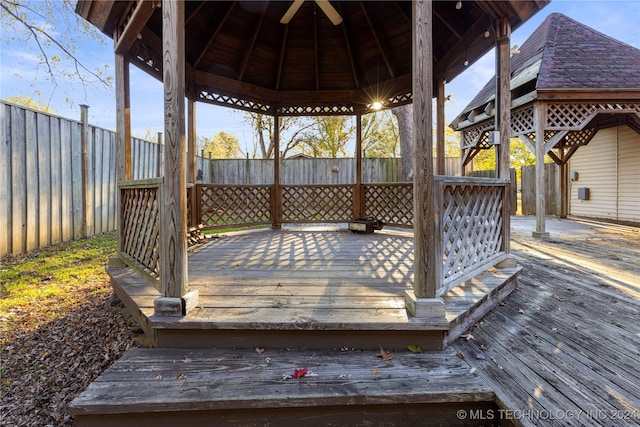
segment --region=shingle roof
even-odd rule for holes
[[[524,43],[520,49],[520,53],[511,57],[511,73],[512,79],[539,60],[536,89],[640,89],[640,50],[610,37],[559,13],[554,13],[549,15]],[[492,78],[463,111],[461,115],[484,104],[495,92],[495,78]],[[531,73],[533,79],[537,73]]]

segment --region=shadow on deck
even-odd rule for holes
[[[415,344],[426,350],[440,350],[470,327],[490,309],[514,289],[519,268],[492,269],[443,295],[447,319],[416,319],[406,313],[404,292],[413,288],[413,234],[402,231],[386,231],[373,234],[354,234],[344,229],[308,228],[293,228],[280,231],[258,230],[230,233],[212,239],[189,254],[189,287],[200,292],[197,307],[182,318],[154,316],[153,302],[160,294],[128,267],[108,268],[114,289],[157,347],[166,348],[306,348],[325,349],[346,348],[375,349],[380,347],[396,349]]]

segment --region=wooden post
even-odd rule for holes
[[[362,118],[361,114],[356,114],[356,145],[355,149],[356,171],[356,182],[353,205],[353,215],[356,219],[364,216],[364,198],[362,182],[362,167],[363,163],[362,140]]]
[[[560,182],[559,197],[560,206],[559,209],[559,214],[560,218],[566,218],[568,214],[568,184],[569,180],[567,163],[565,157],[565,151],[564,147],[560,147],[559,151],[559,155],[561,162],[559,165]]]
[[[188,145],[187,149],[188,155],[187,178],[187,182],[192,183],[196,183],[196,141],[197,137],[196,120],[196,101],[190,97],[188,100],[188,118],[187,135]]]
[[[161,285],[163,296],[154,300],[154,311],[156,315],[175,316],[184,315],[197,299],[197,294],[187,295],[187,256],[186,233],[186,164],[185,129],[185,44],[184,21],[184,3],[167,0],[163,0],[162,8],[163,24],[163,80],[164,84],[165,174],[162,194],[163,204],[160,217],[160,229],[161,251],[160,255]]]
[[[436,125],[437,129],[436,136],[436,146],[437,160],[436,175],[446,175],[445,166],[445,84],[444,79],[439,78],[436,83],[437,94],[436,97]]]
[[[496,128],[499,132],[499,144],[497,148],[497,178],[510,179],[510,127],[511,113],[510,68],[510,40],[511,30],[509,18],[503,18],[496,24],[496,57],[497,67],[496,74],[497,78],[496,87],[497,91],[495,116],[496,120]],[[503,234],[501,250],[506,253],[510,253],[510,224],[511,200],[509,192],[509,185],[502,197]]]
[[[432,0],[413,2],[413,104],[414,126],[414,187],[413,191],[414,205],[414,289],[405,293],[406,308],[415,317],[443,318],[445,314],[443,301],[435,296],[442,283],[442,259],[437,259],[436,252],[432,249],[442,245],[440,211],[442,206],[435,206],[436,199],[434,191],[432,126],[433,59],[432,51]]]
[[[272,198],[272,224],[271,229],[278,230],[282,228],[282,199],[280,179],[280,135],[279,131],[280,125],[280,116],[276,113],[274,116],[274,133],[273,131],[274,139],[274,178]]]
[[[546,232],[545,221],[545,169],[544,165],[545,145],[545,140],[544,135],[546,119],[544,103],[538,101],[534,106],[535,149],[536,161],[535,169],[536,181],[536,228],[532,233],[532,237],[543,238],[548,238],[550,233]]]
[[[115,54],[116,70],[116,98],[117,102],[116,117],[117,149],[116,148],[117,166],[117,181],[130,181],[132,177],[131,130],[130,101],[129,59],[127,54]]]
[[[82,155],[81,160],[82,182],[82,236],[86,237],[90,234],[88,229],[92,216],[93,210],[90,202],[89,191],[89,157],[88,148],[89,144],[88,105],[80,105],[81,109],[81,147]]]

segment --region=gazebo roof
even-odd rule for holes
[[[382,101],[386,108],[411,102],[412,84],[412,7],[410,1],[334,1],[330,3],[343,21],[337,25],[332,24],[319,2],[296,0],[300,7],[287,25],[280,22],[293,3],[281,1],[190,1],[185,3],[185,22],[188,95],[200,101],[269,114],[294,115],[349,114],[367,111],[374,101]],[[485,36],[497,19],[508,18],[512,28],[516,28],[547,4],[549,0],[463,1],[459,9],[455,1],[433,1],[433,35],[434,79],[451,80],[463,71],[465,60],[473,62],[493,46],[495,38]],[[116,52],[129,54],[129,61],[158,79],[162,79],[162,15],[159,1],[116,1],[79,0],[75,11],[115,40]]]
[[[553,13],[538,27],[519,49],[521,53],[511,56],[511,86],[513,100],[533,92],[536,100],[559,91],[567,91],[593,98],[595,92],[605,97],[626,97],[636,99],[640,98],[640,50],[601,33],[560,13]],[[465,108],[461,114],[453,121],[454,127],[465,120],[473,110],[481,109],[495,98],[495,76],[484,87]]]

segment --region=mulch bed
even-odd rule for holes
[[[13,310],[11,320],[0,319],[1,344],[0,349],[0,390],[2,396],[0,406],[0,426],[73,426],[73,420],[66,410],[68,403],[81,392],[104,370],[135,344],[130,331],[131,327],[121,314],[122,304],[114,299],[106,281],[92,284],[91,289],[70,289],[61,297]],[[50,315],[64,306],[64,315]]]

